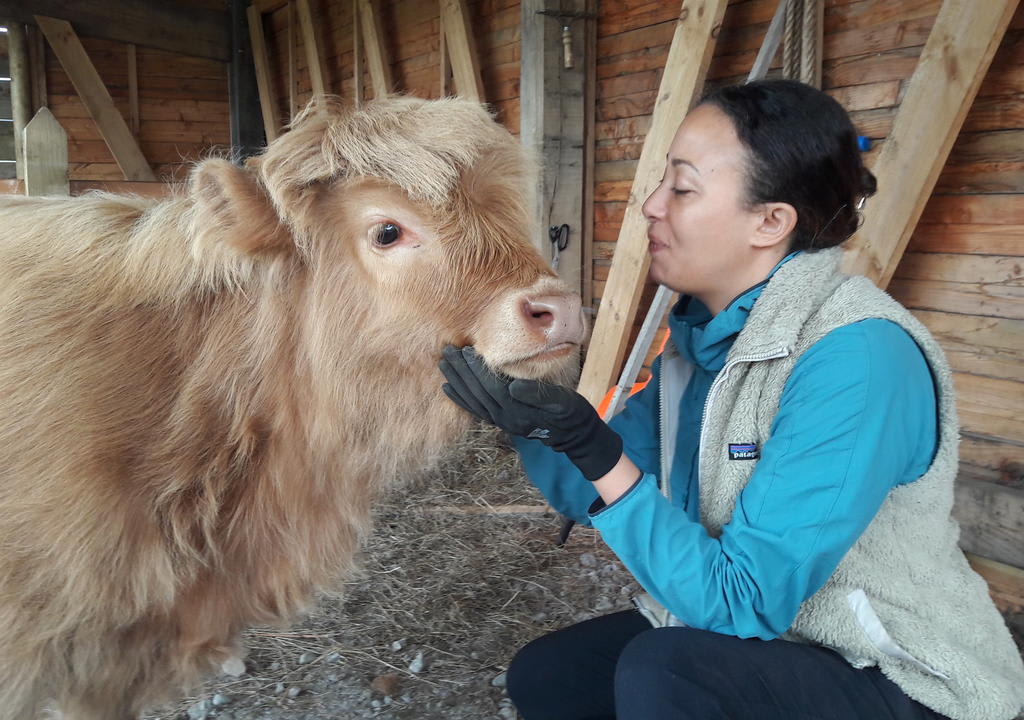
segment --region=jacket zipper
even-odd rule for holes
[[[706,398],[702,413],[701,426],[698,448],[698,459],[697,476],[698,492],[701,486],[701,472],[705,435],[707,427],[707,419],[711,405],[717,393],[726,380],[731,369],[741,363],[752,363],[782,358],[790,355],[790,349],[783,345],[775,349],[761,353],[735,358],[729,361],[718,374],[713,382]]]
[[[668,425],[666,396],[668,379],[665,368],[663,364],[661,381],[659,383],[658,401],[659,411],[659,427],[661,431],[662,439],[660,445],[661,467],[660,492],[671,503],[671,483],[667,472],[672,459],[666,457],[666,436]]]

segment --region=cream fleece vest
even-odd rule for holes
[[[951,374],[942,351],[926,329],[912,315],[864,277],[847,277],[839,272],[840,249],[800,254],[778,269],[753,308],[709,394],[702,435],[699,469],[702,522],[714,538],[730,520],[738,496],[748,481],[755,464],[728,462],[727,443],[765,443],[786,381],[802,353],[833,329],[869,318],[888,319],[902,326],[916,341],[927,358],[937,386],[940,416],[937,456],[923,478],[892,490],[877,514],[823,587],[804,603],[784,639],[832,647],[858,667],[876,665],[910,697],[955,720],[1009,720],[1024,706],[1024,666],[1003,620],[989,598],[985,581],[971,570],[958,546],[959,528],[951,516],[958,461],[958,427]]]

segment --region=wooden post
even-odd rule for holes
[[[31,118],[31,95],[30,70],[26,37],[24,27],[19,21],[8,24],[8,39],[9,69],[11,80],[11,97],[17,179],[23,179],[25,158],[23,144],[23,132]]]
[[[257,5],[250,5],[247,9],[247,15],[252,53],[266,141],[269,143],[278,137],[280,124],[279,120],[277,99],[272,80],[270,62],[266,45],[263,24],[263,16]]]
[[[295,0],[306,53],[312,91],[315,96],[323,97],[326,93],[326,87],[317,32],[308,0]]]
[[[684,0],[676,26],[648,133],[638,163],[604,294],[602,299],[578,390],[596,406],[616,380],[617,370],[623,358],[649,265],[646,234],[647,224],[641,213],[642,203],[657,186],[664,171],[666,153],[679,123],[699,96],[727,4],[726,0]]]
[[[470,26],[465,0],[441,0],[441,17],[443,34],[447,42],[446,49],[450,59],[454,83],[459,95],[480,102],[484,101],[484,93],[474,36]]]
[[[587,46],[585,27],[586,0],[563,1],[557,14],[546,9],[549,3],[544,0],[524,0],[521,7],[522,22],[520,100],[521,113],[520,136],[523,143],[540,157],[542,166],[534,209],[534,235],[531,239],[544,257],[552,257],[554,248],[548,230],[568,225],[567,245],[558,254],[558,274],[571,289],[578,292],[583,289],[583,212],[585,103],[586,68],[589,61],[584,55]],[[565,67],[563,27],[568,27],[572,53],[572,67]]]
[[[370,73],[374,96],[380,98],[387,96],[393,88],[393,82],[391,70],[383,42],[379,9],[376,3],[371,0],[357,0],[368,68]]]
[[[583,226],[581,235],[582,249],[582,303],[584,308],[591,309],[593,302],[594,191],[595,179],[595,141],[597,56],[597,19],[587,19],[585,27],[585,42],[584,57],[585,69],[584,104],[583,211]],[[596,16],[597,0],[586,0],[587,15]]]
[[[67,134],[47,107],[40,109],[24,129],[23,138],[23,145],[25,153],[25,169],[24,178],[25,194],[31,196],[56,195],[69,196]]]
[[[847,246],[843,269],[847,272],[866,275],[882,288],[888,285],[946,160],[974,98],[1018,4],[1018,0],[944,0],[895,119],[893,127],[872,169],[878,180],[879,194],[867,201],[864,211],[865,223]]]
[[[76,34],[66,21],[37,15],[36,20],[66,72],[127,180],[157,180],[145,158]]]

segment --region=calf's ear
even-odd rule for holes
[[[193,229],[196,237],[226,245],[240,252],[252,254],[284,252],[292,245],[290,234],[278,217],[268,196],[252,171],[238,167],[226,160],[212,159],[200,163],[192,173],[189,192],[194,201]]]

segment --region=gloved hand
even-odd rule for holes
[[[439,366],[447,381],[441,388],[451,400],[468,412],[514,435],[538,439],[546,445],[565,454],[580,470],[585,478],[593,482],[608,473],[620,461],[623,445],[621,437],[604,423],[589,402],[573,390],[541,381],[506,378],[491,372],[471,345],[461,349],[447,345]]]

